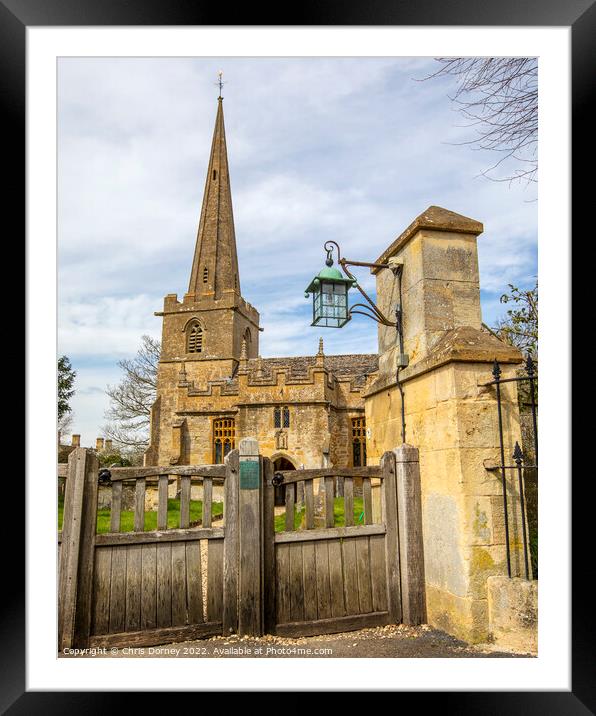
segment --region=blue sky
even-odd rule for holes
[[[261,313],[261,352],[263,356],[315,354],[321,331],[310,327],[310,302],[304,298],[304,287],[324,263],[323,241],[338,240],[346,257],[372,261],[420,213],[433,203],[484,222],[485,232],[478,239],[483,319],[490,324],[505,311],[498,299],[509,283],[531,286],[537,273],[537,207],[535,186],[492,182],[478,175],[496,161],[494,155],[457,144],[474,136],[448,98],[455,85],[451,78],[417,81],[437,68],[432,58],[138,58],[60,58],[58,66],[58,244],[59,280],[58,353],[68,355],[78,373],[72,432],[81,432],[83,445],[92,445],[104,422],[105,386],[119,381],[118,359],[133,356],[144,333],[160,338],[161,320],[153,315],[168,292],[183,296],[188,284],[217,102],[216,71],[224,69],[224,107],[242,293]],[[359,316],[342,329],[323,332],[326,353],[376,352],[376,324]],[[359,276],[364,286],[373,289],[373,280],[364,269]]]

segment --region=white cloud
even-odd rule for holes
[[[159,338],[160,328],[158,319],[153,316],[153,311],[161,308],[145,294],[121,298],[107,297],[90,302],[83,297],[77,302],[73,301],[63,304],[60,309],[58,342],[59,352],[80,357],[114,357],[115,361],[121,358],[135,353],[139,346],[140,335],[147,334]]]

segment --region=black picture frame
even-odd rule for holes
[[[570,26],[572,39],[572,110],[574,194],[572,208],[576,225],[590,213],[594,192],[590,169],[593,124],[590,102],[595,91],[596,5],[593,0],[503,0],[499,2],[480,0],[335,0],[331,2],[306,0],[292,7],[287,17],[264,4],[244,3],[233,9],[228,4],[224,12],[218,4],[170,0],[1,0],[0,5],[0,100],[5,128],[4,187],[3,218],[12,213],[12,227],[25,226],[25,112],[26,30],[27,26],[194,25],[300,25],[533,26]],[[400,708],[406,698],[439,699],[442,712],[485,714],[592,714],[596,705],[594,662],[594,634],[589,585],[584,554],[576,547],[572,559],[573,572],[572,685],[571,692],[467,692],[399,694]],[[14,527],[3,553],[15,560],[8,579],[3,580],[0,645],[0,707],[3,713],[22,714],[82,711],[96,713],[122,708],[125,694],[110,692],[29,692],[25,690],[25,541]],[[591,481],[588,474],[573,496],[573,544],[592,544],[588,528],[593,520],[590,496]],[[159,708],[162,694],[151,694],[152,706]],[[560,350],[571,349],[564,336]],[[4,240],[14,249],[16,242],[8,237]],[[222,17],[233,18],[233,23],[221,23]],[[584,234],[590,244],[593,229]]]

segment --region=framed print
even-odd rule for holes
[[[594,9],[586,2],[557,7],[443,5],[312,8],[290,24],[240,12],[232,25],[219,25],[216,9],[153,5],[3,3],[4,108],[14,136],[26,136],[25,176],[20,149],[15,153],[5,209],[26,216],[27,302],[27,419],[26,534],[15,528],[13,541],[23,545],[27,590],[7,593],[3,616],[7,659],[2,692],[8,714],[59,707],[64,697],[91,710],[94,691],[213,691],[439,691],[456,708],[573,713],[593,708],[588,631],[571,622],[570,323],[570,130],[574,129],[574,169],[586,162],[581,122],[593,70]],[[20,176],[26,179],[26,206],[19,200]],[[102,693],[102,711],[116,694]]]

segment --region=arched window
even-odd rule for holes
[[[247,329],[244,331],[243,338],[246,343],[248,349],[249,345],[250,346],[252,338],[251,333],[249,328],[245,328]]]
[[[191,322],[187,329],[187,353],[201,353],[203,350],[203,330],[198,322]]]
[[[366,432],[365,417],[358,417],[356,418],[352,418],[352,446],[353,466],[356,467],[366,466]]]
[[[223,464],[226,455],[235,447],[235,422],[233,418],[225,418],[221,419],[217,419],[213,421],[213,460],[214,464]]]

